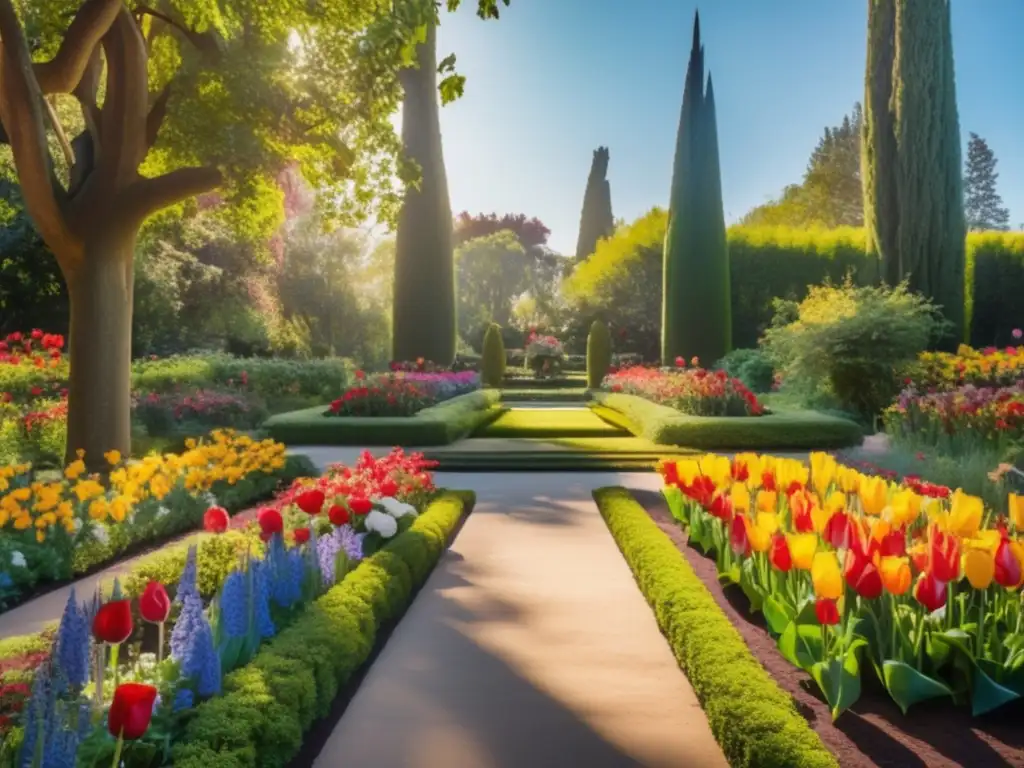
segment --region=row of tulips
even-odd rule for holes
[[[902,711],[923,700],[944,696],[969,704],[978,715],[1024,696],[1024,615],[1019,588],[1024,580],[1024,547],[1018,538],[1024,529],[1024,498],[1010,494],[1008,520],[996,517],[974,496],[919,482],[898,485],[883,477],[865,475],[839,463],[829,454],[815,453],[809,463],[750,454],[728,458],[714,455],[660,463],[666,498],[676,520],[687,529],[690,542],[714,558],[722,580],[741,587],[753,611],[761,612],[784,657],[813,677],[836,718],[860,697],[862,665],[869,664]]]
[[[1011,386],[1024,379],[1024,344],[1019,343],[1024,337],[1024,331],[1015,328],[1011,335],[1018,345],[1004,348],[993,348],[976,349],[962,344],[956,353],[934,352],[921,353],[913,374],[913,382],[923,390],[943,391],[967,385],[982,387],[996,387]]]
[[[605,378],[603,388],[612,392],[636,395],[673,408],[683,413],[698,416],[756,416],[764,414],[764,408],[755,395],[741,380],[728,377],[725,371],[709,371],[698,367],[690,368],[678,366],[674,369],[664,369],[635,366],[616,371]]]
[[[116,581],[109,601],[98,596],[80,605],[71,594],[48,660],[36,670],[29,697],[2,736],[20,744],[5,766],[153,766],[170,764],[172,744],[182,733],[192,708],[205,699],[220,695],[225,674],[250,662],[263,642],[274,636],[313,600],[343,579],[362,558],[379,548],[385,540],[408,528],[419,512],[410,500],[423,502],[433,494],[433,482],[420,457],[395,453],[378,461],[364,457],[355,468],[333,467],[326,483],[303,481],[257,514],[253,532],[260,538],[241,555],[236,569],[227,575],[212,602],[204,603],[198,587],[197,549],[191,548],[177,586],[150,582],[135,603],[123,596]],[[204,528],[212,534],[223,534],[230,526],[226,510],[211,506],[204,516]],[[148,639],[147,624],[156,630],[156,654],[140,652]],[[382,487],[394,491],[394,496],[367,495]],[[340,488],[358,488],[358,495],[342,495]],[[168,653],[165,659],[165,637],[169,635]]]

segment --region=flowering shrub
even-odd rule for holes
[[[526,351],[526,365],[532,369],[537,376],[551,376],[558,372],[565,357],[563,345],[556,337],[549,335],[540,335],[532,330],[527,338]]]
[[[664,462],[659,466],[673,517],[688,530],[690,542],[715,558],[721,579],[740,587],[755,610],[761,611],[784,657],[813,676],[836,718],[859,698],[861,664],[868,660],[885,688],[903,710],[923,700],[954,695],[953,670],[966,670],[971,681],[969,697],[976,715],[1024,696],[1014,653],[1006,652],[1020,643],[1024,614],[1017,591],[1024,581],[1024,497],[1009,495],[1009,519],[997,519],[977,497],[908,479],[898,486],[879,476],[867,476],[820,453],[811,455],[810,467],[799,461],[747,454],[730,459],[718,455]]]
[[[898,441],[917,447],[934,447],[952,455],[962,455],[978,449],[1004,450],[1024,437],[1024,381],[1013,386],[998,388],[979,388],[972,385],[965,385],[951,390],[922,393],[912,386],[903,391],[896,402],[885,413],[886,430]]]
[[[966,385],[981,387],[998,387],[1011,386],[1024,380],[1024,345],[1007,347],[1003,349],[989,348],[978,350],[962,344],[956,353],[928,352],[920,354],[911,382],[920,389],[945,391]],[[1014,337],[1019,338],[1015,332]]]
[[[457,396],[480,388],[480,375],[474,371],[453,372],[413,372],[397,371],[368,377],[365,373],[357,371],[355,385],[349,388],[331,404],[328,415],[373,417],[390,416],[410,416],[421,410]]]
[[[764,414],[764,408],[753,393],[738,379],[731,378],[723,371],[710,372],[700,368],[659,369],[636,366],[615,372],[605,378],[603,388],[608,391],[636,395],[673,408],[683,413],[698,416],[755,416]]]

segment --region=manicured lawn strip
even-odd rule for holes
[[[174,764],[180,768],[236,768],[285,766],[300,752],[304,732],[329,712],[341,686],[350,681],[372,652],[381,629],[404,614],[419,587],[425,582],[447,545],[449,538],[473,503],[472,494],[449,492],[434,500],[408,531],[396,537],[384,549],[364,560],[340,583],[312,604],[289,628],[263,646],[252,662],[225,677],[224,695],[200,704],[188,726],[184,740],[174,747]]]
[[[325,415],[328,409],[327,405],[276,415],[264,422],[263,429],[275,439],[287,444],[385,446],[401,445],[409,447],[449,444],[497,418],[502,412],[499,390],[484,389],[459,396],[435,406],[425,409],[410,417],[330,417]]]
[[[702,417],[685,415],[673,409],[635,396],[616,393],[595,393],[593,402],[620,413],[636,434],[661,445],[674,445],[705,449],[765,450],[822,449],[846,447],[860,444],[863,435],[859,426],[852,421],[811,411],[783,411],[758,417]]]
[[[554,388],[533,388],[528,387],[502,388],[501,393],[502,403],[555,402],[576,403],[583,404],[589,397],[589,390],[585,387],[576,387],[560,389]]]
[[[535,409],[524,408],[509,410],[487,426],[474,432],[474,437],[515,438],[601,437],[628,436],[627,432],[619,428],[608,424],[597,417],[587,409],[565,410],[539,408]]]
[[[761,666],[689,564],[625,488],[604,488],[593,492],[598,507],[674,653],[706,712],[712,730],[732,768],[833,768],[839,764],[796,709],[793,702]]]
[[[436,471],[451,472],[655,472],[658,459],[653,457],[631,457],[619,455],[602,456],[598,457],[579,455],[565,455],[538,453],[531,457],[523,457],[483,456],[468,454],[460,456],[438,456],[440,463]]]

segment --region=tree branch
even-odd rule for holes
[[[67,164],[69,168],[73,167],[75,163],[75,154],[52,103],[45,96],[43,100],[50,121],[56,135]]]
[[[81,255],[81,249],[69,228],[64,209],[66,193],[55,181],[48,149],[42,105],[43,96],[35,77],[31,58],[21,25],[10,0],[0,0],[0,118],[11,146],[18,177],[26,207],[44,240],[61,260],[62,267],[68,266]]]
[[[173,81],[167,84],[160,92],[154,101],[147,116],[146,133],[147,148],[152,148],[155,144],[166,115],[168,102],[171,94]]]
[[[146,124],[149,98],[146,48],[136,21],[122,4],[119,14],[102,40],[107,72],[105,99],[101,111],[102,143],[98,160],[98,170],[117,188],[124,188],[136,180],[138,168],[148,151],[146,143]]]
[[[201,194],[213,191],[223,184],[223,176],[219,170],[211,166],[181,168],[155,178],[142,178],[125,191],[124,204],[134,218],[140,222],[157,211],[184,201]]]
[[[93,53],[123,7],[123,0],[86,0],[72,22],[56,55],[50,61],[36,64],[34,68],[40,88],[44,94],[72,93],[85,73]]]
[[[190,28],[182,22],[175,19],[171,16],[151,7],[144,5],[137,5],[134,12],[141,15],[148,15],[163,22],[180,33],[200,52],[205,55],[215,55],[219,53],[217,42],[212,32],[200,33]]]

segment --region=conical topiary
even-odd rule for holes
[[[481,365],[481,376],[484,386],[496,388],[500,387],[504,378],[506,363],[506,354],[500,326],[492,322],[484,335]]]
[[[587,342],[587,380],[589,389],[595,389],[599,387],[608,373],[611,363],[611,337],[607,325],[600,320],[594,320],[591,326]]]

